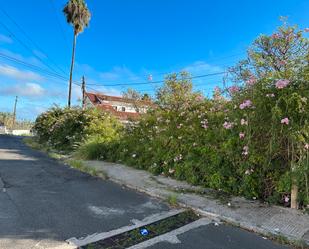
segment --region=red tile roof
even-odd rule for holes
[[[106,95],[99,93],[91,93],[87,92],[84,94],[86,94],[92,103],[100,103],[100,100],[113,101],[117,101],[127,103],[134,103],[137,102],[133,99],[127,99],[122,97],[116,96],[112,96]],[[147,106],[148,106],[152,105],[151,101],[140,100],[139,103],[143,104]]]
[[[97,93],[93,93],[85,92],[86,95],[94,106],[104,111],[107,111],[111,113],[117,117],[122,120],[134,119],[138,119],[139,118],[141,114],[139,113],[130,112],[116,111],[111,105],[105,104],[101,102],[102,100],[111,101],[117,101],[125,103],[134,103],[134,100],[126,99],[121,97],[111,96],[101,94]],[[149,101],[141,101],[141,103],[143,103],[147,106],[151,105],[153,104]]]

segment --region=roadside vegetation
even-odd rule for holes
[[[82,109],[77,107],[73,108],[67,108],[53,107],[39,116],[36,120],[33,129],[37,136],[38,142],[52,148],[65,153],[70,152],[79,147],[81,143],[88,144],[94,141],[97,143],[102,142],[108,143],[110,141],[118,140],[120,135],[119,131],[122,127],[120,123],[112,116],[95,109]]]
[[[190,75],[185,72],[168,75],[164,84],[156,93],[155,106],[137,122],[123,128],[113,117],[95,110],[67,109],[53,108],[37,118],[34,129],[40,142],[59,150],[66,151],[74,150],[77,157],[83,159],[98,159],[123,163],[141,169],[187,181],[192,184],[204,186],[232,194],[297,208],[309,208],[309,95],[309,43],[305,34],[308,30],[300,30],[285,24],[270,36],[263,35],[257,38],[248,51],[248,57],[230,70],[225,82],[233,82],[224,89],[216,88],[212,98],[205,98],[201,93],[193,91]]]
[[[28,120],[16,120],[14,123],[14,118],[12,113],[6,112],[0,112],[0,124],[2,124],[8,128],[9,129],[13,129],[26,130],[31,129],[32,125],[33,127],[33,122],[32,122]]]

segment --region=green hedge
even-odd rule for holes
[[[33,129],[41,143],[45,143],[58,150],[67,151],[77,148],[80,144],[99,136],[101,141],[107,142],[117,138],[122,125],[113,117],[108,114],[95,109],[82,109],[77,107],[73,108],[64,108],[54,107],[49,110],[41,114],[36,120]]]

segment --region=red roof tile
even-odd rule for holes
[[[138,119],[139,118],[141,114],[139,113],[117,111],[110,105],[102,103],[100,100],[115,101],[117,101],[127,103],[133,103],[134,100],[126,99],[125,99],[121,97],[111,96],[100,94],[95,93],[91,93],[85,92],[86,95],[94,106],[104,111],[107,111],[111,113],[117,117],[122,120],[134,119]],[[147,101],[141,101],[146,105],[151,105],[151,102]]]

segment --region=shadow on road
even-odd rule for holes
[[[45,154],[33,150],[24,145],[19,137],[5,136],[0,136],[0,191],[0,248],[7,248],[2,245],[17,245],[9,248],[28,248],[18,246],[19,242],[25,243],[29,240],[34,244],[41,240],[63,241],[72,237],[80,237],[99,232],[107,231],[131,224],[132,219],[142,219],[148,216],[168,210],[167,206],[159,201],[137,192],[128,189],[109,181],[100,179],[78,171],[67,166],[53,159],[48,158]]]

